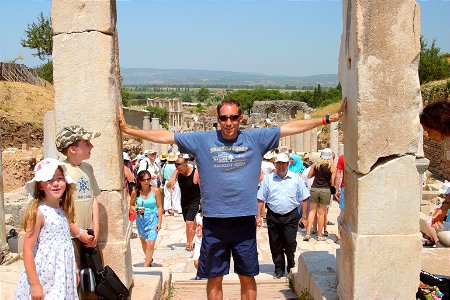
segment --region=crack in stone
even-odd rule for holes
[[[78,31],[64,32],[53,34],[53,36],[57,36],[63,34],[69,34],[67,35],[74,34],[79,34],[83,33],[98,32],[106,35],[113,36],[114,36],[114,32],[110,32],[97,30],[85,30],[83,31]]]

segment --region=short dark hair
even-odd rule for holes
[[[435,130],[442,134],[446,136],[450,136],[450,102],[445,100],[433,102],[425,106],[420,116],[420,123],[428,128]]]
[[[67,156],[68,150],[71,147],[77,147],[79,144],[81,140],[82,139],[80,139],[76,141],[63,149],[61,152],[63,155]]]
[[[242,115],[242,110],[240,106],[240,103],[234,100],[235,99],[228,98],[230,99],[224,99],[221,103],[217,105],[217,115],[220,115],[220,110],[222,106],[227,105],[236,105],[238,108],[238,114],[241,115]]]

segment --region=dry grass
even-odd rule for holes
[[[333,103],[324,107],[320,108],[317,109],[310,114],[311,118],[319,118],[325,115],[326,114],[332,114],[338,112],[341,102],[336,102],[338,103]],[[297,118],[302,119],[303,119],[303,113],[299,111],[297,114]]]
[[[30,123],[42,127],[45,113],[54,109],[54,95],[53,86],[49,85],[45,87],[17,82],[0,81],[0,116],[4,117],[8,120],[18,123]]]

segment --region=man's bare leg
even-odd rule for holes
[[[222,286],[223,276],[218,276],[220,277],[208,278],[207,285],[206,290],[207,288],[207,299],[210,300],[222,300],[223,298],[223,293]]]
[[[256,282],[254,276],[245,276],[239,275],[239,277],[241,285],[241,300],[256,300],[257,290]]]

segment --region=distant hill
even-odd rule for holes
[[[268,86],[295,86],[300,87],[320,84],[323,86],[330,86],[335,87],[338,83],[338,78],[337,74],[324,74],[300,77],[296,76],[270,75],[255,73],[249,73],[225,71],[192,70],[190,69],[166,69],[144,68],[122,68],[121,73],[124,85],[143,84],[173,85],[177,84],[184,85],[203,85],[207,86],[220,85],[244,85],[255,86],[259,85]]]

